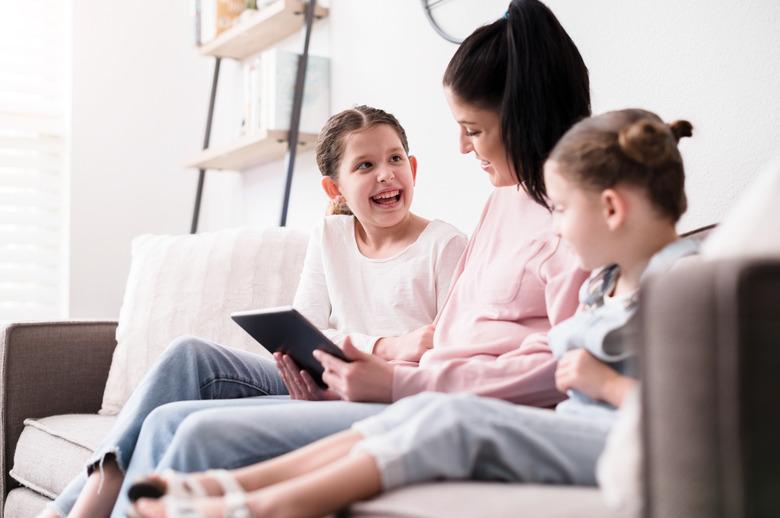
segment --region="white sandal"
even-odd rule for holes
[[[164,502],[166,518],[205,518],[204,514],[200,511],[197,505],[197,499],[206,498],[221,498],[217,496],[208,495],[201,483],[187,474],[167,470],[162,475],[167,485],[167,490],[160,500]],[[207,470],[205,475],[214,479],[220,486],[223,492],[222,497],[225,503],[224,518],[252,518],[252,514],[246,504],[246,495],[243,488],[227,470]],[[133,518],[142,518],[132,505],[128,511],[128,517]]]

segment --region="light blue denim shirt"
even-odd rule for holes
[[[584,347],[595,357],[624,375],[635,377],[634,356],[638,330],[635,316],[638,304],[638,293],[619,301],[606,302],[606,297],[613,289],[619,275],[618,265],[610,265],[592,273],[582,286],[579,293],[580,307],[575,315],[552,328],[548,334],[549,343],[555,358],[560,358],[568,351]],[[669,244],[652,257],[641,277],[643,283],[648,276],[664,273],[679,259],[698,253],[698,242],[686,239],[680,239]],[[613,418],[615,407],[606,403],[594,400],[575,390],[569,390],[569,399],[557,405],[556,411],[578,415],[587,414],[596,417]]]

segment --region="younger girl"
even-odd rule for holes
[[[354,502],[400,486],[438,479],[477,479],[560,484],[595,485],[595,465],[617,409],[635,384],[630,367],[633,350],[630,319],[636,312],[640,282],[646,275],[663,273],[679,258],[696,253],[695,243],[678,239],[674,225],[686,208],[683,167],[676,143],[682,137],[691,135],[691,124],[681,120],[667,127],[656,115],[642,110],[623,110],[584,120],[573,127],[555,147],[545,167],[545,183],[557,230],[572,246],[583,268],[595,270],[580,290],[580,308],[574,316],[554,327],[549,334],[550,345],[559,361],[555,374],[557,389],[573,396],[552,411],[467,395],[421,394],[398,402],[380,414],[356,423],[351,429],[271,461],[232,472],[235,482],[225,482],[232,490],[225,499],[181,500],[172,495],[158,501],[141,499],[135,506],[145,516],[322,516]],[[244,496],[237,492],[240,488],[256,490]]]
[[[389,359],[416,361],[432,344],[432,323],[447,292],[457,263],[466,245],[465,237],[454,227],[438,220],[428,221],[410,212],[417,169],[416,159],[410,155],[405,131],[395,117],[379,109],[361,106],[333,115],[322,131],[317,146],[317,161],[324,176],[322,185],[330,198],[342,200],[355,216],[337,215],[326,217],[312,233],[294,305],[338,344],[348,336],[356,347]],[[108,516],[125,480],[132,481],[147,470],[143,467],[166,445],[178,423],[194,414],[220,423],[218,412],[236,413],[236,409],[261,403],[255,396],[286,395],[289,391],[274,363],[254,354],[193,338],[175,340],[128,400],[111,432],[89,462],[84,474],[75,479],[55,501],[51,513],[82,517]],[[228,442],[213,441],[209,448],[232,448]],[[166,432],[155,426],[160,422],[166,423]]]

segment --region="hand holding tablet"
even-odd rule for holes
[[[273,353],[278,352],[288,355],[304,370],[308,372],[319,386],[325,387],[322,377],[324,370],[321,364],[313,357],[312,352],[317,349],[322,350],[346,362],[352,361],[317,328],[295,309],[289,306],[285,306],[258,310],[244,311],[231,314],[231,318],[266,349]]]

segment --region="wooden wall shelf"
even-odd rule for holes
[[[200,53],[204,55],[242,60],[263,50],[301,29],[305,24],[304,11],[304,2],[300,0],[280,0],[260,10],[252,17],[231,28],[200,47]],[[315,18],[320,19],[328,15],[328,9],[317,5],[315,12]]]
[[[284,157],[287,150],[288,130],[271,130],[245,136],[228,145],[203,150],[198,157],[186,166],[191,168],[200,169],[234,170],[238,171],[278,160]],[[313,148],[317,135],[309,133],[299,133],[298,153]]]

